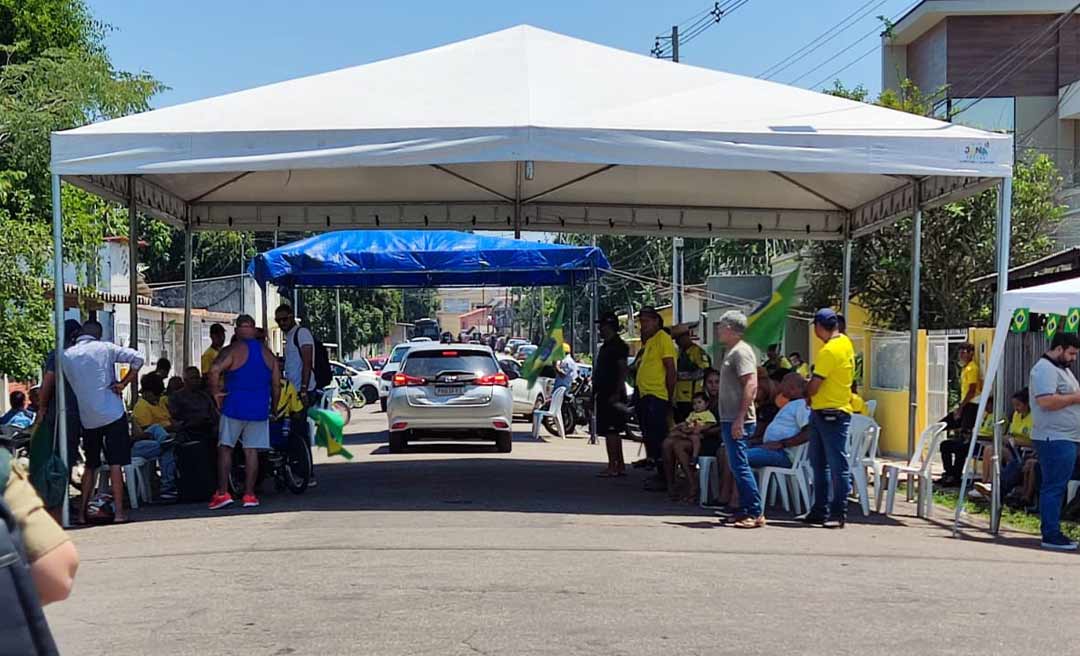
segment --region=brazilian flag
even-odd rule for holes
[[[352,460],[353,456],[343,445],[343,436],[344,420],[342,416],[336,412],[313,407],[308,410],[308,416],[316,423],[316,432],[315,441],[316,445],[326,448],[328,456],[339,455],[348,460]]]
[[[1044,326],[1044,334],[1047,339],[1052,339],[1064,322],[1064,317],[1057,314],[1047,314]]]
[[[1029,331],[1030,325],[1030,311],[1026,308],[1019,308],[1014,312],[1010,326],[1010,331],[1014,333],[1025,333]]]
[[[782,341],[788,313],[794,298],[799,269],[795,269],[781,283],[773,292],[770,300],[752,313],[748,319],[748,324],[743,339],[762,353],[766,352],[769,345],[778,343]]]
[[[1065,324],[1063,332],[1072,334],[1076,334],[1080,333],[1080,308],[1074,307],[1069,309],[1067,316],[1066,314]]]
[[[566,354],[563,348],[564,341],[563,320],[564,309],[561,304],[556,313],[548,334],[538,348],[526,359],[521,368],[521,376],[527,380],[530,386],[534,384],[542,369],[562,359]]]

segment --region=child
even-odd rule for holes
[[[708,408],[708,398],[703,392],[697,392],[692,398],[692,411],[685,421],[675,426],[671,433],[672,438],[688,440],[692,443],[692,461],[696,461],[700,453],[701,443],[701,434],[702,430],[717,423],[714,415]]]

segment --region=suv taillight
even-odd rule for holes
[[[412,376],[402,373],[394,373],[392,381],[394,387],[415,386],[420,386],[428,384],[425,378]]]
[[[478,385],[507,387],[509,381],[507,375],[502,372],[480,377],[474,380],[474,384]]]

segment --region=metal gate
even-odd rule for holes
[[[928,421],[936,421],[937,418],[945,416],[949,410],[949,375],[950,369],[948,357],[949,336],[947,331],[929,331],[927,338],[927,388],[926,392]]]

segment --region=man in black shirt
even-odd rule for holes
[[[605,438],[608,460],[607,469],[599,474],[601,478],[625,476],[625,465],[621,443],[626,424],[626,399],[625,382],[628,369],[628,346],[619,336],[619,321],[614,313],[609,312],[602,315],[597,322],[597,329],[603,342],[599,349],[593,370],[593,381],[596,409],[597,432]]]

